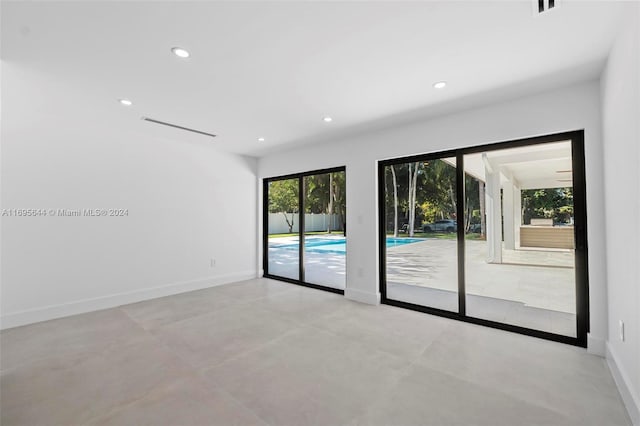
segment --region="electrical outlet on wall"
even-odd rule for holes
[[[215,258],[211,258],[210,261],[210,267],[212,268],[216,266],[216,260]]]
[[[625,334],[624,327],[624,323],[621,319],[619,322],[619,327],[620,339],[623,343],[625,340]]]

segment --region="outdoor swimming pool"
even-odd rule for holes
[[[323,253],[346,254],[346,238],[340,237],[334,238],[312,237],[306,237],[305,244],[305,251],[310,252]],[[401,238],[387,237],[386,242],[387,249],[388,248],[414,243],[424,240],[420,238]],[[298,244],[273,244],[274,241],[270,241],[270,248],[282,248],[295,250],[299,248]]]

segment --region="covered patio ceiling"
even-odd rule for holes
[[[521,189],[562,188],[572,186],[572,154],[570,141],[563,141],[516,148],[512,148],[465,155],[464,160],[465,172],[486,183],[486,171],[500,171],[501,186],[510,181]],[[443,160],[455,166],[455,158]]]

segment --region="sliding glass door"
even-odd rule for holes
[[[346,285],[346,244],[345,221],[346,217],[345,186],[345,171],[318,173],[302,177],[304,191],[304,281],[314,284],[339,289],[344,289]]]
[[[588,293],[583,132],[580,131],[386,161],[379,163],[381,283],[382,302],[545,338],[585,346],[588,327]]]
[[[267,251],[269,253],[267,267],[270,274],[281,277],[297,280],[299,276],[300,266],[299,206],[299,178],[290,178],[270,181],[266,184],[267,190],[268,207],[267,240],[268,244]]]
[[[466,194],[465,225],[468,238],[465,245],[466,291],[466,312],[470,316],[572,337],[576,337],[576,305],[573,182],[571,141],[549,143],[471,153],[464,156]]]
[[[264,254],[265,276],[288,281],[303,285],[343,293],[346,283],[346,193],[345,168],[315,171],[264,180]]]
[[[388,298],[412,304],[431,307],[457,313],[458,307],[457,252],[456,237],[456,160],[453,156],[447,158],[427,158],[416,161],[409,161],[384,166],[385,204],[384,214],[386,230],[385,235],[386,257],[386,293]]]

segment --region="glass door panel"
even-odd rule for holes
[[[339,289],[345,289],[346,283],[346,238],[345,229],[346,207],[345,195],[346,191],[344,171],[334,172],[303,176],[304,194],[304,282]]]
[[[457,247],[456,197],[456,158],[452,157],[387,165],[384,169],[384,214],[386,241],[386,296],[389,299],[458,313]]]
[[[576,298],[572,150],[570,141],[531,145],[469,154],[464,156],[465,185],[465,268],[466,312],[468,316],[576,338]]]
[[[270,181],[268,185],[268,218],[267,223],[268,245],[268,273],[270,275],[299,280],[299,256],[300,252],[299,221],[299,178]]]

